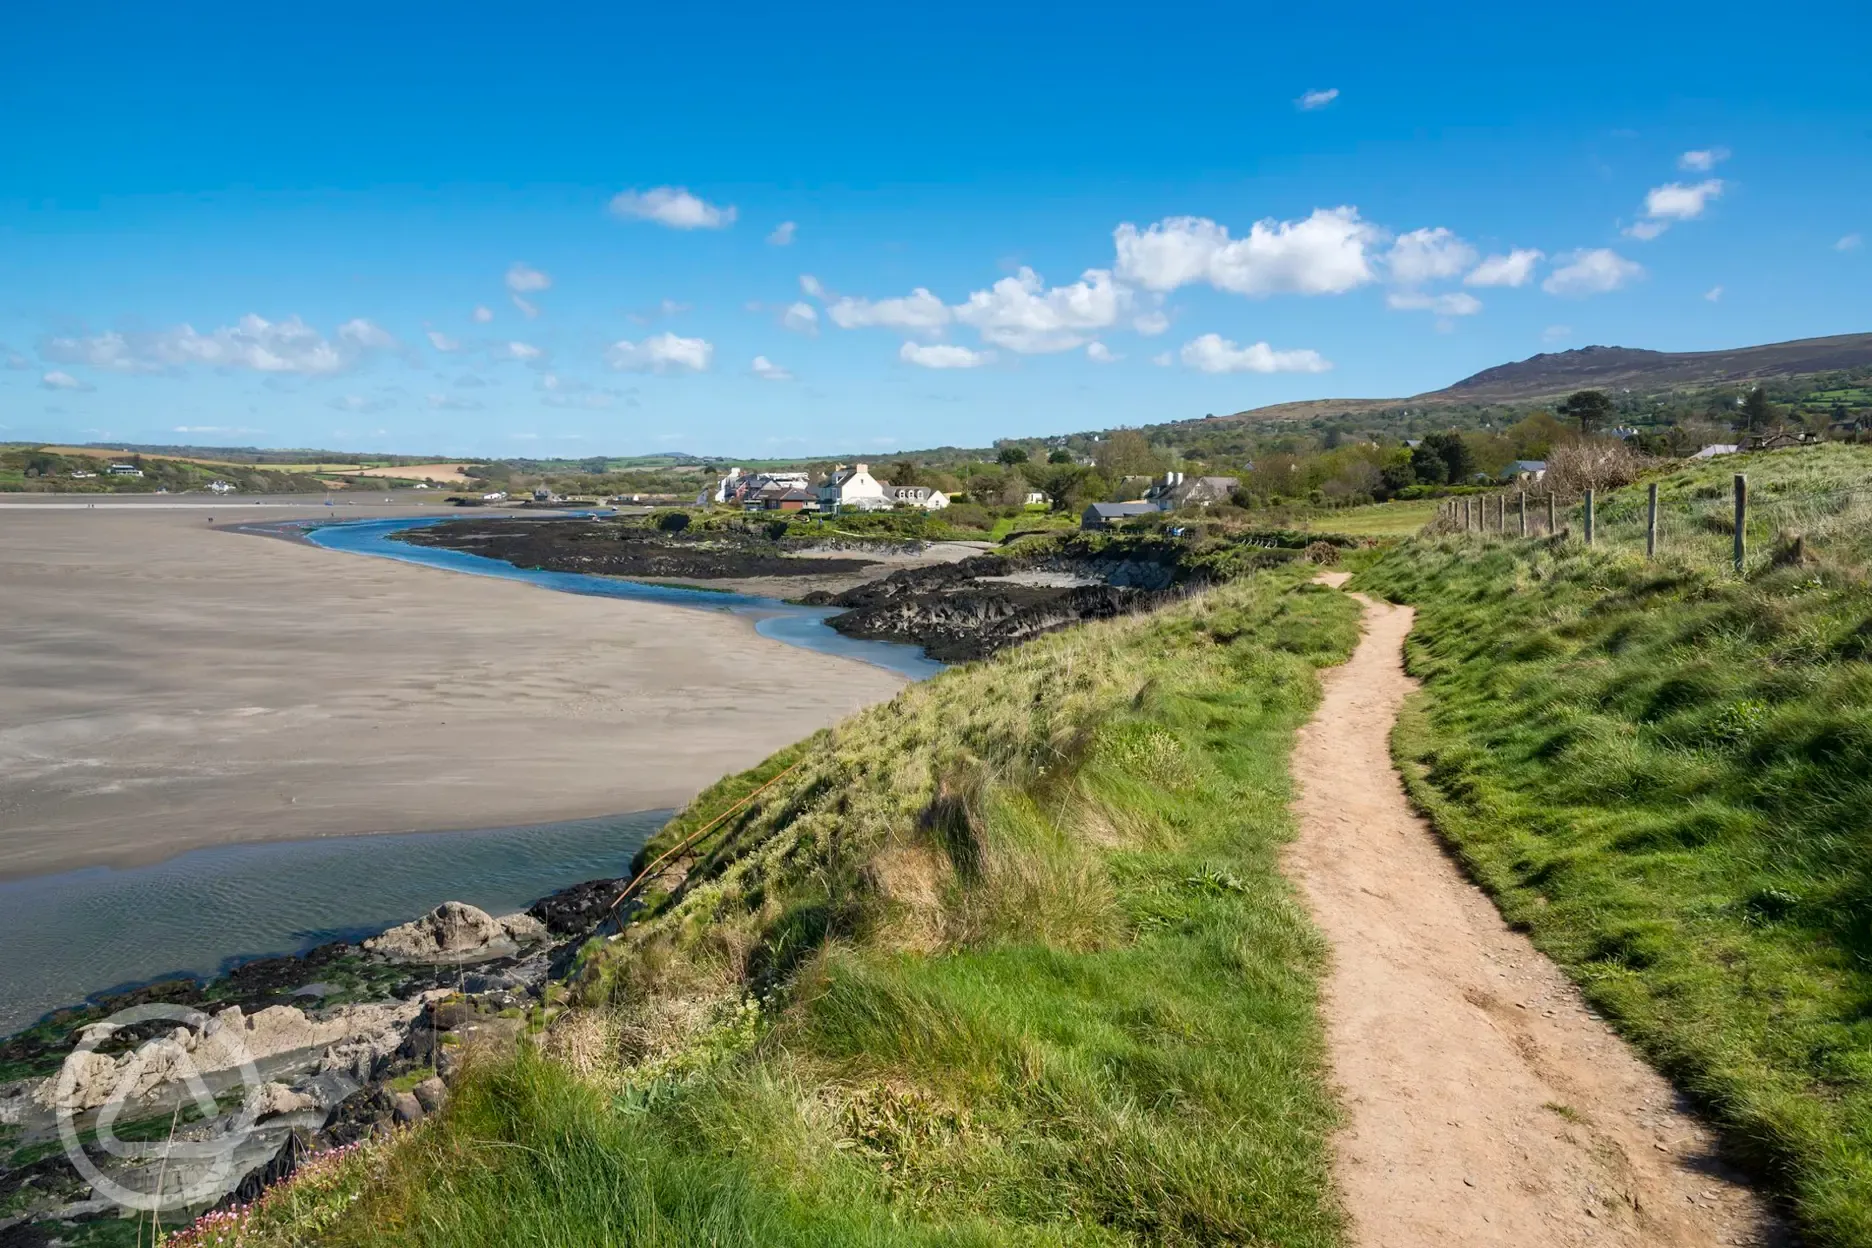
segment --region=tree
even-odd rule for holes
[[[1025,449],[1017,446],[1002,447],[997,456],[997,462],[1003,465],[1010,466],[1022,465],[1028,462],[1028,454]]]
[[[1060,448],[1052,451],[1047,458],[1048,464],[1069,464],[1075,462],[1073,454],[1064,448]]]
[[[1749,391],[1743,402],[1741,410],[1744,426],[1751,431],[1762,431],[1775,421],[1776,412],[1762,387],[1758,386]]]
[[[1414,480],[1429,485],[1447,484],[1449,480],[1447,463],[1437,449],[1426,439],[1412,450],[1409,463]]]
[[[1057,511],[1066,510],[1074,496],[1086,482],[1090,474],[1086,468],[1076,464],[1066,464],[1029,468],[1027,478],[1035,489],[1046,495],[1051,509]]]
[[[1418,483],[1412,455],[1409,451],[1389,456],[1380,468],[1380,487],[1387,496],[1395,496],[1398,492]]]
[[[921,470],[915,460],[906,458],[897,461],[890,465],[888,470],[890,483],[897,486],[913,486],[924,483],[920,480]]]
[[[1472,450],[1459,434],[1453,431],[1428,434],[1418,449],[1421,453],[1426,450],[1440,462],[1443,469],[1441,481],[1453,485],[1468,484],[1476,471]],[[1417,456],[1413,455],[1413,468],[1420,478],[1428,480],[1423,469],[1430,466],[1427,461],[1420,463]]]
[[[1121,430],[1107,436],[1099,445],[1095,458],[1098,469],[1104,475],[1115,480],[1130,476],[1154,476],[1163,471],[1163,463],[1151,449],[1145,437],[1136,430]]]
[[[1572,394],[1558,407],[1559,414],[1566,419],[1577,423],[1582,434],[1589,434],[1610,421],[1615,411],[1612,399],[1601,390],[1583,390]]]

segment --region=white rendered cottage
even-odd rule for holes
[[[846,507],[868,510],[888,508],[893,502],[882,485],[869,473],[867,464],[859,463],[851,466],[837,465],[817,491],[821,510],[831,510]]]

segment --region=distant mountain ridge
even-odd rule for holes
[[[1485,369],[1442,390],[1414,397],[1423,401],[1488,402],[1527,400],[1561,396],[1579,389],[1659,389],[1746,381],[1872,366],[1872,333],[1841,335],[1714,351],[1672,353],[1625,347],[1591,346],[1562,352],[1538,354],[1526,360]]]

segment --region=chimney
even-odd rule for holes
[[[854,469],[856,473],[868,473],[868,464],[862,462],[855,464]]]

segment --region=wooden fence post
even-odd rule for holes
[[[1470,529],[1471,525],[1471,500],[1465,497],[1462,501],[1463,523],[1463,530],[1466,534]]]
[[[1524,489],[1519,491],[1518,502],[1518,513],[1519,535],[1524,538],[1528,535],[1527,514],[1527,493]]]
[[[1652,482],[1648,488],[1647,530],[1646,537],[1646,555],[1648,559],[1655,558],[1658,526],[1658,485]]]
[[[1584,493],[1584,543],[1589,546],[1594,542],[1595,501],[1595,490],[1587,489]]]
[[[1498,496],[1498,532],[1505,535],[1506,531],[1506,492]]]
[[[1746,552],[1746,540],[1745,531],[1747,515],[1748,491],[1746,474],[1740,473],[1734,475],[1734,568],[1738,577],[1744,573]]]
[[[1546,501],[1546,523],[1548,536],[1553,536],[1557,530],[1556,517],[1556,505],[1554,493],[1550,492]]]

